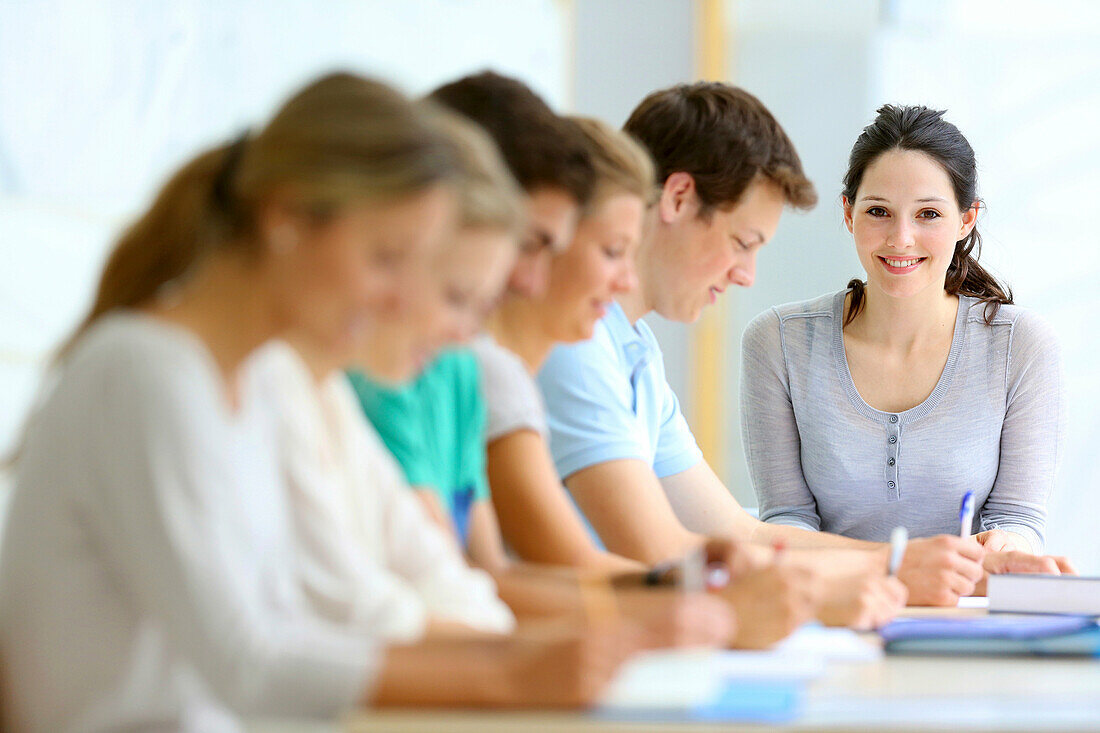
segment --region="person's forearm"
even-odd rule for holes
[[[586,563],[581,569],[586,572],[604,575],[609,577],[624,574],[644,572],[649,568],[644,563],[605,551],[600,551],[594,557],[592,563]]]
[[[420,641],[466,639],[489,639],[498,638],[503,635],[477,629],[459,621],[429,618]]]
[[[508,649],[506,640],[459,640],[433,639],[415,645],[393,646],[386,650],[377,680],[364,699],[366,705],[376,707],[453,706],[499,706],[512,704],[512,681],[508,672]]]
[[[788,556],[802,566],[815,570],[823,576],[848,576],[865,573],[878,574],[887,572],[889,548],[886,544],[854,539],[828,533],[812,531],[794,527],[758,522],[758,526],[753,534],[753,542],[771,545],[780,544],[789,549]]]
[[[845,549],[841,548],[793,549],[784,552],[788,561],[815,571],[818,575],[826,580],[832,577],[849,577],[857,575],[886,575],[888,568],[889,547],[875,543],[867,543],[873,549]]]
[[[542,566],[523,563],[514,563],[507,568],[492,573],[500,597],[512,610],[517,617],[523,618],[557,616],[580,612],[582,608],[580,586],[576,569],[557,566]]]
[[[849,538],[829,533],[776,524],[772,524],[754,520],[755,524],[751,536],[752,541],[760,543],[773,545],[778,542],[789,548],[811,549],[824,548],[855,550],[881,550],[885,544]]]

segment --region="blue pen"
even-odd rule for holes
[[[972,531],[974,515],[974,496],[973,491],[967,491],[964,495],[962,499],[959,512],[960,528],[960,537],[965,538],[969,537]]]

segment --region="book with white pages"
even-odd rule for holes
[[[990,612],[1057,614],[1100,616],[1100,577],[1089,577],[1066,575],[1014,574],[1002,574],[989,576],[987,591]]]

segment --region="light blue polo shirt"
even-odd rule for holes
[[[650,465],[659,478],[676,474],[697,464],[703,458],[665,375],[663,357],[653,332],[642,320],[632,325],[616,302],[596,327],[592,340],[555,347],[537,376],[548,410],[551,450],[557,471],[563,479],[583,468],[612,460],[637,458]]]

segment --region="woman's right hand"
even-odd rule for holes
[[[821,580],[810,569],[776,562],[766,567],[752,570],[733,580],[720,594],[735,609],[738,625],[738,629],[731,646],[742,649],[758,649],[767,648],[786,637],[801,625],[814,617],[821,599]]]
[[[630,621],[613,622],[609,621],[565,631],[525,633],[521,631],[508,640],[510,661],[507,672],[507,696],[500,704],[506,707],[549,708],[587,708],[595,703],[624,661],[643,647],[644,634]]]
[[[642,647],[642,634],[630,620],[609,618],[584,626],[557,618],[554,622],[523,626],[510,636],[438,639],[387,647],[378,676],[363,700],[374,707],[576,708],[593,705],[625,659]]]
[[[894,618],[906,605],[907,587],[895,577],[876,575],[859,574],[842,578],[830,579],[824,599],[818,612],[818,619],[827,626],[847,627],[859,630],[868,630],[880,627]]]
[[[701,593],[685,593],[677,589],[659,588],[640,588],[616,592],[620,612],[639,625],[644,643],[651,648],[694,646],[728,647],[735,638],[738,624],[733,608],[721,598]]]

